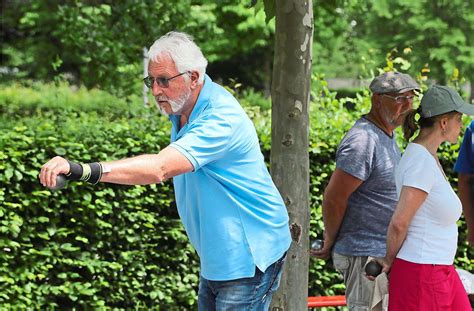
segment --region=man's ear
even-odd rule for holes
[[[191,71],[190,77],[191,83],[190,82],[191,89],[195,89],[198,86],[200,75],[198,71]]]
[[[381,101],[382,97],[380,94],[375,93],[373,94],[372,95],[372,105],[379,105]]]

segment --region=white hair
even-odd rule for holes
[[[151,61],[158,62],[165,55],[171,58],[174,62],[178,71],[180,72],[193,71],[197,71],[199,74],[199,83],[203,83],[204,76],[208,62],[199,47],[195,43],[190,35],[181,32],[171,31],[155,41],[148,51],[148,60]]]

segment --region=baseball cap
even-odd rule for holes
[[[390,71],[392,72],[386,72],[373,79],[369,86],[370,90],[374,93],[380,94],[393,93],[403,93],[412,90],[420,90],[419,86],[415,80],[407,74],[396,72]]]
[[[474,115],[474,105],[471,105],[465,102],[457,92],[453,89],[446,86],[434,85],[430,87],[424,95],[421,101],[421,113],[422,117],[427,118],[435,116],[454,111],[469,115]]]

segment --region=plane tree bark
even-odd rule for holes
[[[313,13],[311,0],[275,0],[274,9],[276,19],[275,44],[272,84],[272,128],[271,171],[273,179],[284,200],[290,216],[290,226],[293,242],[288,253],[279,291],[274,296],[271,307],[271,311],[284,310],[307,310],[309,251],[309,157],[308,153],[309,139],[309,113],[313,28]]]

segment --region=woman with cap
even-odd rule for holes
[[[420,108],[408,115],[403,126],[406,140],[410,139],[419,125],[419,134],[407,147],[396,170],[395,178],[399,200],[388,228],[386,256],[383,261],[383,271],[390,271],[389,290],[389,310],[417,310],[451,310],[456,311],[471,310],[467,294],[453,265],[454,257],[456,252],[458,232],[456,222],[461,215],[462,209],[461,202],[448,181],[437,156],[437,150],[442,142],[456,143],[462,128],[462,114],[474,115],[474,106],[465,103],[457,92],[448,87],[435,85],[428,90],[422,99]],[[421,114],[417,123],[414,117],[416,113]]]

